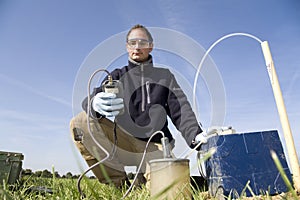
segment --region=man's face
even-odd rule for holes
[[[147,60],[150,52],[151,52],[153,48],[153,44],[149,41],[147,35],[143,30],[144,29],[135,29],[133,30],[132,30],[128,37],[126,46],[129,57],[133,60],[137,62],[142,62]]]

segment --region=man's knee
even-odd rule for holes
[[[87,149],[82,143],[85,132],[84,131],[84,121],[86,121],[86,113],[84,112],[82,112],[72,118],[70,122],[70,132],[74,143],[81,154],[86,161],[96,159],[90,153]]]

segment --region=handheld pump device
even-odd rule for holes
[[[108,93],[112,93],[116,94],[119,97],[121,97],[123,93],[122,85],[120,81],[118,80],[113,80],[111,75],[109,73],[108,77],[108,81],[107,79],[104,83],[103,81],[102,88],[103,92]]]

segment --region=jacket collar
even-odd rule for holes
[[[130,58],[128,58],[128,65],[129,69],[136,68],[134,67],[139,67],[143,66],[147,68],[152,67],[153,67],[153,64],[152,57],[150,54],[148,59],[149,60],[147,60],[143,62],[137,62],[133,60]]]

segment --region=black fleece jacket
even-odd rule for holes
[[[115,120],[118,126],[122,128],[135,137],[144,141],[148,140],[152,133],[161,130],[171,142],[173,138],[168,127],[167,115],[171,120],[172,122],[181,133],[189,146],[193,147],[192,142],[196,135],[202,132],[186,96],[178,84],[173,74],[167,69],[154,67],[152,61],[152,57],[150,56],[149,60],[143,63],[138,63],[129,59],[128,65],[120,69],[116,69],[110,73],[113,79],[122,82],[123,92],[122,96],[124,100],[124,113],[116,116]],[[90,98],[93,98],[97,93],[102,91],[102,86],[95,88]],[[161,134],[157,134],[152,140],[154,142],[160,142]],[[87,111],[87,106],[88,102],[86,97],[82,104],[84,110]],[[93,113],[100,118],[99,114],[92,110]]]

